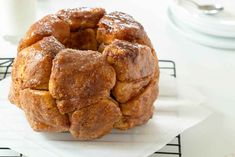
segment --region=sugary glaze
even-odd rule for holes
[[[97,138],[109,133],[114,128],[125,130],[145,123],[153,116],[153,104],[157,97],[158,93],[158,85],[159,73],[157,56],[153,47],[142,25],[136,21],[129,15],[119,12],[114,12],[106,14],[104,8],[77,8],[61,10],[55,14],[48,15],[32,25],[20,42],[18,48],[18,53],[13,65],[11,90],[9,94],[9,100],[23,110],[31,126],[35,131],[46,132],[60,132],[69,131],[73,136],[83,140],[88,140]]]
[[[97,27],[97,24],[102,17],[104,16],[105,12],[106,11],[102,8],[91,8],[81,7],[83,8],[65,9],[61,10],[56,13],[57,16],[62,20],[69,24],[71,31],[76,31],[74,30],[89,28],[93,28]]]

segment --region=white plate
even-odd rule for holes
[[[229,0],[224,0],[222,3],[225,9],[221,12],[215,15],[206,15],[194,7],[185,3],[176,0],[171,0],[170,2],[169,9],[170,7],[172,13],[177,19],[180,22],[200,32],[210,35],[221,37],[235,38],[235,12],[234,8],[230,9],[231,6],[228,5],[235,5],[235,2],[233,2]]]
[[[168,8],[168,12],[169,22],[172,27],[178,32],[185,37],[198,43],[203,45],[215,48],[226,49],[230,50],[234,50],[235,48],[235,38],[225,38],[213,36],[201,33],[201,32],[196,31],[187,25],[186,25],[179,20],[172,12],[170,8]]]

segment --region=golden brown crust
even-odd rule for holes
[[[31,127],[34,131],[41,132],[58,132],[67,131],[67,129],[63,130],[65,129],[60,130],[58,127],[56,127],[49,125],[46,124],[37,120],[37,119],[33,117],[29,117],[27,114],[25,115]]]
[[[146,123],[153,116],[153,103],[157,96],[159,75],[158,60],[154,49],[142,25],[136,21],[129,15],[120,12],[116,12],[105,14],[105,10],[101,8],[77,8],[61,10],[55,14],[48,15],[32,25],[24,37],[19,44],[17,56],[13,64],[12,75],[12,83],[11,90],[9,94],[9,100],[24,111],[31,127],[36,131],[57,132],[70,131],[73,136],[85,140],[94,139],[102,136],[110,132],[112,128],[116,128],[124,130]]]
[[[36,90],[26,89],[20,91],[20,104],[22,108],[27,116],[28,120],[31,122],[32,128],[36,130],[37,131],[51,131],[49,128],[54,128],[52,131],[57,131],[58,132],[64,131],[68,131],[69,127],[69,123],[68,116],[66,115],[62,115],[59,111],[57,107],[54,99],[53,99],[48,91],[42,91]]]
[[[69,24],[72,31],[80,29],[89,28],[93,28],[97,27],[97,24],[102,17],[104,16],[105,12],[106,11],[102,8],[89,8],[83,7],[83,8],[65,9],[61,10],[57,12],[57,16],[61,19]]]
[[[133,17],[127,14],[120,12],[116,11],[105,15],[98,23],[99,27],[97,31],[97,39],[99,43],[102,43],[109,44],[113,41],[117,39],[124,40],[137,43],[146,45],[152,48],[151,42],[150,41],[142,25],[136,21],[135,21]]]
[[[108,133],[112,130],[114,123],[120,119],[121,115],[120,109],[119,108],[116,104],[111,101],[107,99],[103,99],[89,106],[75,111],[72,115],[70,119],[71,119],[71,124],[70,131],[74,137],[78,137],[78,138],[83,140],[94,139],[102,136]]]
[[[120,104],[120,108],[122,112],[123,118],[117,123],[116,123],[114,127],[120,129],[128,129],[138,125],[144,124],[146,122],[152,117],[153,111],[153,104],[158,94],[158,88],[155,81],[154,81],[150,83],[142,93],[126,103]]]
[[[17,67],[17,69],[13,68],[12,74],[13,82],[14,82],[19,85],[21,89],[29,88],[34,89],[41,89],[48,90],[48,86],[51,70],[52,65],[52,61],[54,57],[60,50],[64,49],[64,46],[52,36],[48,37],[46,37],[34,44],[30,46],[19,52],[16,59],[13,67]]]
[[[148,85],[152,78],[153,77],[148,77],[138,80],[129,82],[123,81],[125,82],[117,81],[116,84],[113,89],[112,93],[114,97],[115,97],[118,102],[123,103],[127,102],[127,101],[136,96]]]
[[[10,91],[8,97],[9,101],[13,104],[14,104],[18,107],[21,108],[19,101],[19,93],[20,89],[18,84],[14,82],[12,82],[10,87]]]
[[[72,111],[70,110],[82,108],[90,104],[94,99],[98,99],[102,97],[108,97],[111,90],[115,84],[115,72],[113,68],[106,63],[105,57],[98,52],[94,51],[83,51],[79,50],[65,49],[58,54],[53,61],[53,65],[50,79],[49,88],[51,94],[55,98],[62,102],[58,105],[61,112],[66,113]],[[65,107],[68,105],[70,107]]]
[[[148,84],[152,78],[155,71],[155,65],[154,56],[153,56],[150,48],[146,46],[134,43],[126,42],[128,41],[115,40],[109,45],[104,49],[103,53],[106,57],[107,60],[114,68],[118,79],[112,93],[117,100],[121,103],[127,102],[129,100],[133,97],[137,95],[144,87],[148,85]]]
[[[51,14],[46,16],[32,25],[28,31],[27,30],[26,34],[20,42],[18,48],[18,52],[27,47],[35,43],[40,40],[44,37],[49,36],[53,36],[62,43],[64,44],[66,43],[68,39],[70,34],[70,30],[69,25],[65,22],[61,20],[55,15]]]
[[[156,84],[150,84],[140,95],[129,101],[123,104],[120,104],[120,107],[124,116],[130,116],[134,118],[139,117],[144,114],[150,110],[151,110],[152,106],[152,105],[154,101],[157,97],[157,93],[158,93]]]
[[[151,119],[153,115],[153,111],[154,107],[153,106],[151,110],[140,117],[136,118],[134,118],[127,116],[122,116],[122,117],[119,121],[114,124],[114,128],[122,130],[125,130],[133,128],[137,126],[142,125],[148,122],[149,120],[150,119]]]
[[[103,53],[107,56],[107,60],[114,68],[117,74],[117,77],[119,81],[131,81],[141,79],[148,76],[152,75],[154,72],[155,65],[154,58],[153,56],[150,48],[146,46],[138,44],[127,42],[128,41],[115,40],[115,41],[110,44],[110,45],[106,47]]]

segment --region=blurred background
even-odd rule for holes
[[[235,157],[235,55],[235,0],[195,0],[196,4],[192,2],[188,0],[124,0],[60,0],[0,0],[0,15],[1,19],[0,32],[0,58],[9,57],[15,57],[17,44],[20,39],[31,24],[35,21],[50,13],[54,13],[63,8],[72,8],[85,6],[90,7],[104,7],[107,12],[118,10],[130,14],[143,25],[149,36],[157,52],[159,59],[167,59],[175,61],[177,70],[177,78],[179,82],[189,82],[190,85],[202,93],[206,98],[205,106],[214,112],[209,118],[200,124],[188,130],[182,134],[182,157]],[[207,12],[197,4],[201,5],[209,4],[215,6],[215,10],[222,6],[223,11]]]

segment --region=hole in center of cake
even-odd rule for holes
[[[88,28],[86,29],[81,29],[74,31],[73,30],[70,34],[70,37],[66,45],[67,49],[68,48],[83,50],[92,50],[97,51],[99,45],[96,39],[96,29]]]

